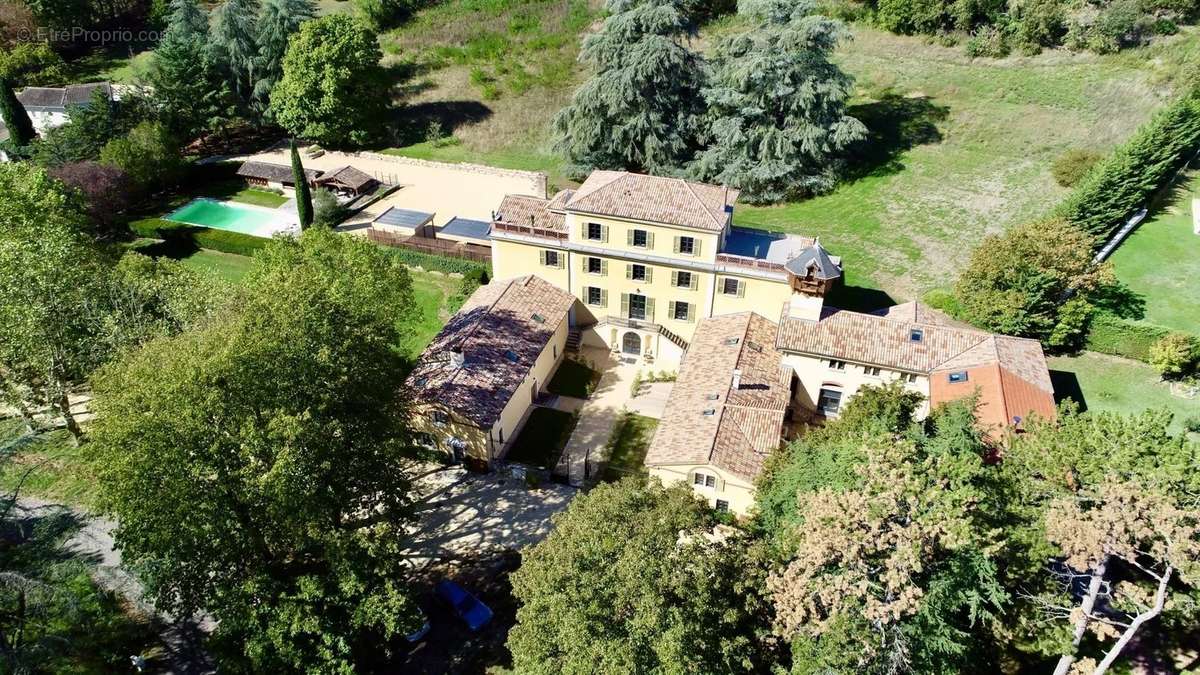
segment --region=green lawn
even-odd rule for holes
[[[1073,357],[1050,357],[1048,361],[1057,396],[1074,398],[1085,406],[1087,410],[1135,413],[1151,408],[1167,408],[1175,414],[1172,431],[1182,432],[1184,419],[1200,416],[1200,399],[1189,400],[1172,395],[1169,385],[1162,380],[1153,368],[1140,362],[1089,352]]]
[[[204,249],[199,249],[184,257],[179,258],[180,262],[187,267],[206,273],[213,274],[232,283],[238,283],[250,269],[251,257]]]
[[[548,408],[535,407],[525,425],[505,457],[506,461],[517,462],[545,469],[553,469],[557,464],[576,422],[576,417],[569,413]]]
[[[1171,96],[1188,63],[1200,55],[1200,33],[1191,28],[1147,47],[1106,56],[1050,50],[1036,56],[1014,56],[1003,59],[968,58],[961,46],[942,47],[923,37],[896,36],[864,25],[853,25],[854,39],[839,48],[835,59],[858,82],[852,113],[868,124],[873,138],[852,156],[850,177],[831,194],[795,203],[768,207],[739,206],[734,214],[737,224],[814,235],[845,260],[849,286],[882,289],[896,301],[918,298],[931,289],[950,285],[975,244],[987,234],[1047,214],[1067,193],[1049,174],[1054,158],[1074,147],[1106,151],[1125,139]],[[572,18],[571,3],[548,3],[543,0],[452,0],[419,13],[417,20],[382,39],[399,81],[409,139],[385,151],[424,159],[475,163],[548,172],[552,188],[569,186],[563,162],[553,153],[550,121],[586,75],[577,63],[565,74],[558,65],[578,51],[578,41],[565,39],[573,28],[589,29]],[[547,68],[558,74],[515,92],[513,73],[500,73],[497,63],[520,62],[525,72]],[[738,28],[738,20],[725,20],[703,31],[694,46],[708,49],[718,34]],[[434,119],[455,137],[449,142],[433,142],[425,129]]]
[[[15,419],[0,419],[0,448],[5,448],[5,462],[0,465],[0,489],[8,493],[20,485],[21,493],[90,508],[96,506],[97,486],[95,476],[79,448],[73,446],[66,430],[50,431],[30,438],[25,437],[23,424]]]
[[[277,208],[287,202],[288,198],[271,191],[253,188],[243,188],[226,197],[228,200],[237,202],[271,208]]]
[[[551,393],[578,398],[588,398],[602,374],[577,361],[565,358],[547,387]]]
[[[149,45],[133,47],[129,45],[114,45],[109,48],[97,48],[69,61],[67,65],[67,75],[69,83],[78,83],[102,81],[127,84],[135,83],[148,73],[153,55]]]
[[[644,472],[644,460],[658,424],[656,419],[631,413],[625,413],[614,430],[609,442],[609,456],[605,469],[603,479],[607,481],[615,481],[633,473]]]
[[[401,345],[402,351],[410,357],[417,357],[441,329],[452,314],[459,309],[454,303],[462,301],[453,297],[460,291],[461,279],[427,272],[410,270],[413,283],[414,295],[419,315],[414,332]]]
[[[1140,225],[1114,253],[1111,259],[1119,279],[1145,301],[1145,321],[1170,328],[1200,334],[1200,235],[1193,233],[1192,198],[1200,196],[1200,172],[1193,172],[1189,179],[1182,181],[1159,211]]]

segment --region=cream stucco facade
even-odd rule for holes
[[[746,515],[753,505],[755,492],[753,483],[711,464],[686,464],[666,466],[658,466],[650,468],[649,475],[660,480],[664,485],[668,486],[682,482],[692,487],[694,493],[705,500],[710,507],[728,511],[740,515]]]

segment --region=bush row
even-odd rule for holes
[[[239,233],[184,224],[157,218],[149,218],[130,222],[129,227],[137,236],[164,240],[173,244],[181,244],[235,254],[249,256],[266,245],[271,240]]]
[[[1097,312],[1092,320],[1085,347],[1092,351],[1133,359],[1149,363],[1151,346],[1171,332],[1168,328],[1149,324],[1129,321],[1106,312]]]
[[[485,278],[490,275],[491,271],[489,264],[462,259],[435,255],[413,250],[401,248],[386,248],[394,255],[407,265],[421,268],[431,271],[438,271],[446,273],[457,273],[469,276],[482,274]]]
[[[1200,141],[1200,93],[1191,92],[1158,113],[1137,131],[1131,139],[1093,167],[1058,209],[1058,215],[1099,238],[1098,246],[1123,224],[1128,217],[1147,202],[1195,152]]]

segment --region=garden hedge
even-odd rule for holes
[[[409,266],[418,266],[426,270],[467,275],[482,275],[486,279],[491,273],[490,265],[483,263],[462,259],[435,255],[409,249],[388,247],[387,250]]]
[[[1060,216],[1098,237],[1098,248],[1114,232],[1122,226],[1128,217],[1145,204],[1196,151],[1200,141],[1200,93],[1192,91],[1159,112],[1136,132],[1134,136],[1093,167],[1058,209]]]
[[[269,243],[269,239],[223,230],[194,226],[157,218],[150,218],[130,222],[129,227],[137,236],[162,240],[174,243],[184,243],[203,248],[241,255],[249,256]]]
[[[1150,349],[1153,344],[1172,331],[1167,328],[1151,324],[1129,321],[1106,312],[1098,312],[1092,319],[1089,333],[1087,337],[1086,348],[1092,351],[1148,362]]]

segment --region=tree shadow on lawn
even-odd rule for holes
[[[878,289],[846,285],[842,284],[834,287],[827,297],[827,304],[841,309],[858,312],[869,312],[896,305],[896,301],[885,291]]]
[[[454,100],[426,102],[404,106],[394,110],[388,125],[391,131],[391,142],[397,146],[405,146],[436,139],[430,137],[431,127],[440,130],[440,136],[449,136],[460,127],[479,123],[493,116],[493,110],[477,100]]]
[[[1115,286],[1103,290],[1093,299],[1094,305],[1123,319],[1138,320],[1145,318],[1146,301],[1145,296],[1139,293],[1119,281]]]
[[[1082,389],[1076,374],[1070,371],[1050,370],[1049,372],[1055,395],[1056,404],[1068,399],[1075,401],[1079,406],[1079,411],[1084,412],[1088,409]]]
[[[900,160],[900,154],[919,145],[940,143],[944,138],[937,125],[949,117],[949,106],[935,104],[929,96],[905,96],[888,89],[876,100],[849,106],[848,113],[865,124],[868,130],[867,137],[850,148],[846,155],[847,169],[844,177],[847,182],[871,176],[890,175],[904,170],[905,166]]]

